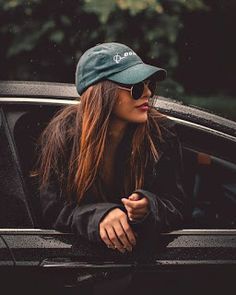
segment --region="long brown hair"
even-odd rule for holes
[[[102,81],[88,88],[81,96],[80,103],[65,108],[59,111],[51,121],[43,132],[40,139],[40,152],[38,173],[41,181],[41,187],[44,187],[52,176],[58,179],[60,186],[64,188],[69,198],[73,192],[76,192],[78,203],[79,203],[87,191],[94,184],[100,168],[108,135],[108,129],[113,109],[118,97],[118,89],[115,83],[108,81]],[[124,189],[127,193],[135,189],[142,188],[144,181],[144,174],[145,168],[151,159],[157,160],[159,155],[158,149],[155,143],[155,137],[161,138],[161,133],[158,122],[164,117],[166,117],[151,107],[148,114],[148,120],[144,123],[136,124],[131,143],[131,153],[129,157],[130,172],[124,185]]]

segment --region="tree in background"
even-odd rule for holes
[[[202,0],[98,0],[73,0],[69,1],[57,0],[33,0],[29,1],[17,0],[0,1],[0,51],[1,57],[0,64],[1,70],[0,79],[17,80],[37,80],[65,82],[74,82],[74,74],[77,61],[82,53],[88,48],[99,43],[113,41],[124,43],[132,48],[147,62],[166,68],[168,72],[168,79],[161,84],[160,94],[167,96],[175,96],[183,93],[183,87],[171,78],[178,65],[178,53],[175,46],[179,33],[183,28],[182,15],[188,12],[199,11],[208,9]]]
[[[235,58],[236,46],[234,41],[236,1],[232,0],[219,1],[211,0],[69,0],[0,0],[0,80],[30,80],[67,82],[74,83],[74,75],[77,62],[82,53],[90,47],[102,42],[113,41],[124,43],[134,49],[146,62],[166,68],[168,72],[168,79],[161,83],[157,94],[164,96],[174,98],[199,107],[212,110],[220,114],[236,119],[235,80]]]

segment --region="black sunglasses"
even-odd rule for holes
[[[128,84],[118,84],[118,88],[130,91],[133,98],[133,99],[138,100],[142,96],[144,91],[145,85],[148,87],[151,92],[151,96],[153,96],[157,87],[157,82],[154,80],[146,80],[132,85]]]

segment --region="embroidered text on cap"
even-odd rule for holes
[[[113,58],[113,59],[117,64],[120,63],[121,60],[129,56],[136,55],[137,55],[135,52],[131,51],[127,52],[126,52],[122,55],[124,56],[122,56],[117,53]]]

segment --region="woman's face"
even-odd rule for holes
[[[137,100],[133,99],[131,95],[131,91],[123,89],[118,88],[118,98],[113,110],[113,114],[117,120],[121,121],[124,123],[144,123],[147,121],[148,115],[147,117],[148,109],[148,103],[151,96],[151,92],[147,85],[148,84],[145,84],[143,93],[141,97]],[[147,104],[147,106],[139,107],[144,104]]]

